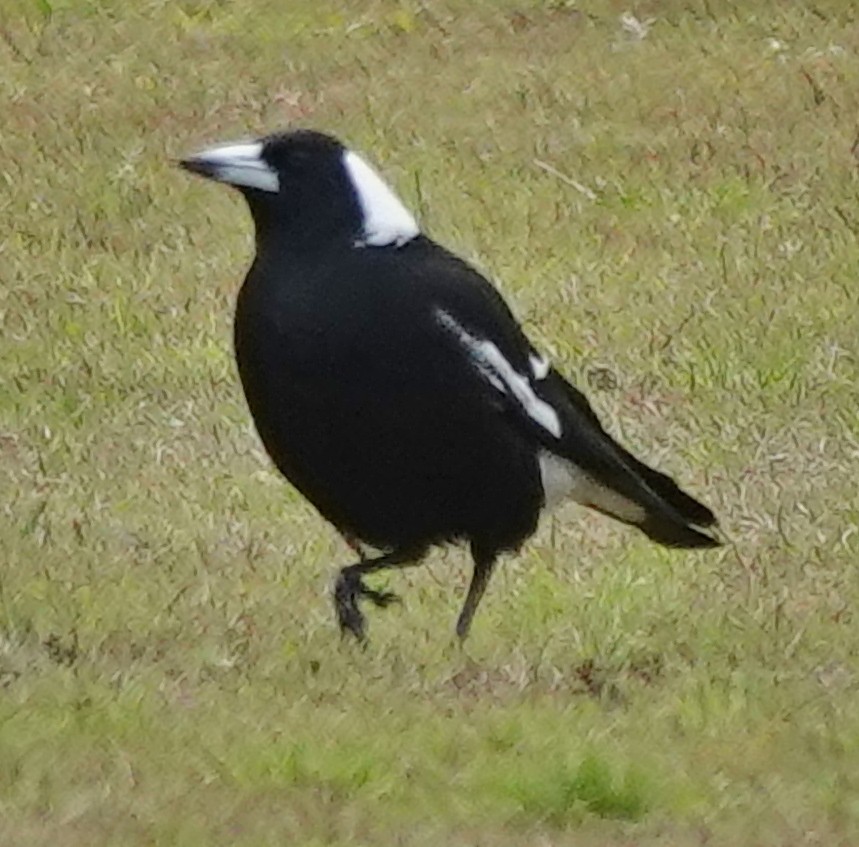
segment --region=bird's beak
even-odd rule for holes
[[[260,141],[249,142],[212,147],[180,160],[179,164],[182,168],[210,179],[242,188],[248,188],[270,193],[279,193],[279,180],[277,171],[268,164],[262,156],[263,146]]]

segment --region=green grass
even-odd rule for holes
[[[701,0],[578,3],[499,0],[346,3],[161,0],[0,0],[0,210],[0,491],[0,843],[11,845],[638,845],[854,845],[859,843],[859,746],[857,602],[859,423],[859,173],[859,19],[852,3]],[[370,613],[371,646],[365,653],[339,642],[327,594],[330,577],[350,554],[306,502],[274,475],[253,433],[232,363],[230,326],[234,297],[252,249],[250,219],[237,197],[176,171],[171,159],[204,144],[297,124],[331,130],[374,158],[433,235],[492,273],[541,347],[585,389],[613,431],[718,509],[730,545],[710,555],[672,553],[573,505],[560,509],[494,580],[464,654],[452,644],[452,625],[469,576],[462,551],[436,552],[424,568],[379,579],[404,596],[404,605]],[[624,11],[653,22],[641,41],[626,33],[619,20]]]

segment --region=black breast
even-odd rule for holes
[[[420,241],[399,249],[346,250],[340,255],[293,257],[273,263],[257,260],[240,294],[235,321],[235,347],[241,379],[253,419],[268,453],[282,473],[335,525],[382,549],[464,538],[498,549],[516,547],[533,531],[543,498],[535,449],[475,385],[470,363],[438,330],[427,290],[408,271],[411,256],[424,249]]]

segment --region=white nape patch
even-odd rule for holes
[[[190,157],[189,161],[202,163],[212,170],[212,179],[237,186],[251,188],[270,193],[278,193],[280,188],[278,173],[262,158],[263,144],[258,141],[245,143],[231,144],[210,148]]]
[[[481,340],[472,335],[449,313],[442,309],[436,309],[436,317],[442,326],[456,336],[469,353],[481,374],[494,387],[504,393],[510,393],[520,404],[528,416],[556,438],[560,438],[562,430],[559,416],[551,406],[536,395],[527,377],[518,373],[504,356],[495,344],[487,340]]]
[[[568,497],[583,506],[595,507],[628,523],[635,524],[641,523],[646,517],[645,509],[627,498],[600,484],[574,464],[546,450],[542,450],[538,458],[546,508],[552,508]]]
[[[358,242],[358,246],[400,246],[416,237],[419,233],[419,228],[414,218],[396,195],[385,183],[376,171],[361,157],[352,151],[346,151],[343,156],[343,164],[357,194],[363,216],[363,238]]]
[[[549,372],[550,368],[550,363],[545,357],[534,354],[529,355],[529,362],[534,376],[537,380],[541,380],[545,379]]]

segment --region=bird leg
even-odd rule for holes
[[[360,642],[365,640],[365,619],[358,606],[358,598],[365,597],[378,606],[383,608],[398,600],[397,595],[391,592],[382,592],[367,588],[361,577],[390,567],[416,565],[423,554],[422,550],[407,549],[394,551],[371,560],[367,560],[341,568],[334,586],[334,599],[337,618],[342,633],[351,632]]]
[[[456,633],[460,641],[464,641],[469,632],[473,617],[484,594],[494,567],[495,560],[494,555],[488,556],[478,553],[472,549],[474,560],[474,568],[466,599],[456,625]]]

